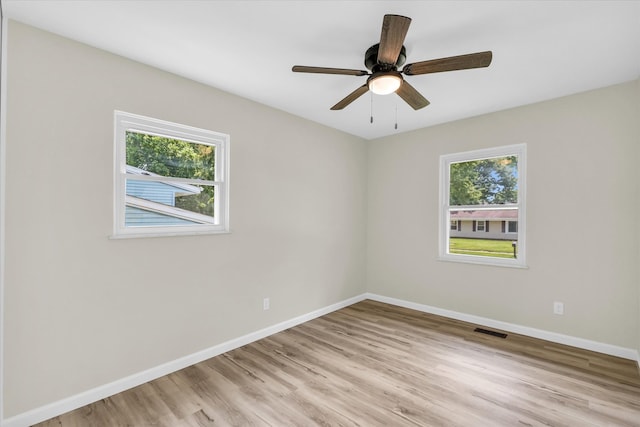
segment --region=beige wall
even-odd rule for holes
[[[367,288],[369,292],[464,313],[628,348],[638,348],[638,203],[637,192],[638,174],[637,81],[599,90],[380,139],[369,144]],[[527,269],[500,268],[438,261],[438,227],[439,155],[517,143],[527,143],[528,194],[527,203]],[[565,302],[565,316],[552,314],[553,301]],[[372,172],[385,169],[384,175]]]
[[[6,208],[5,370],[4,401],[6,418],[81,392],[363,293],[365,244],[366,144],[360,139],[175,76],[14,22],[9,22]],[[190,237],[112,240],[113,118],[116,109],[231,134],[231,234]],[[262,297],[271,297],[271,310],[262,311]]]

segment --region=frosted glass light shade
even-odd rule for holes
[[[384,95],[392,93],[396,91],[400,86],[402,82],[402,77],[398,75],[394,74],[384,74],[374,77],[369,80],[368,84],[369,90],[376,94],[380,95]]]

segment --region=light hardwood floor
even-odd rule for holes
[[[640,376],[635,362],[512,334],[503,339],[474,332],[474,325],[372,301],[364,301],[348,307],[42,423],[39,426],[332,426],[640,426]]]

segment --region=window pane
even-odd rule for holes
[[[229,135],[115,110],[115,160],[116,174],[114,198],[114,238],[144,237],[223,233],[228,232],[229,200],[228,164],[229,156]]]
[[[497,158],[483,159],[450,164],[450,171],[449,205],[477,205],[518,203],[518,185],[517,156],[506,156]]]
[[[215,187],[181,183],[169,181],[154,181],[126,179],[125,227],[189,225],[200,224],[215,224],[215,205],[214,201]]]
[[[440,156],[441,189],[441,217],[444,221],[440,223],[439,254],[441,259],[459,262],[515,267],[526,267],[526,228],[524,212],[526,201],[526,143],[506,146],[481,149],[465,152],[453,153]],[[458,223],[455,228],[451,226],[454,222]]]
[[[211,145],[195,143],[176,139],[130,131],[126,131],[126,164],[141,170],[162,176],[206,180],[215,181],[215,147]]]
[[[448,253],[477,256],[505,258],[517,258],[517,234],[505,234],[506,229],[511,227],[512,222],[517,224],[518,208],[497,209],[455,210],[449,211],[450,221],[459,221],[460,225],[459,229],[451,230],[449,234]]]

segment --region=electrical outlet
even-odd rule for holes
[[[270,306],[270,299],[268,298],[264,298],[263,301],[263,310],[269,310]]]
[[[561,302],[559,302],[555,301],[553,305],[553,310],[554,314],[559,315],[563,315],[564,313],[564,304]]]

